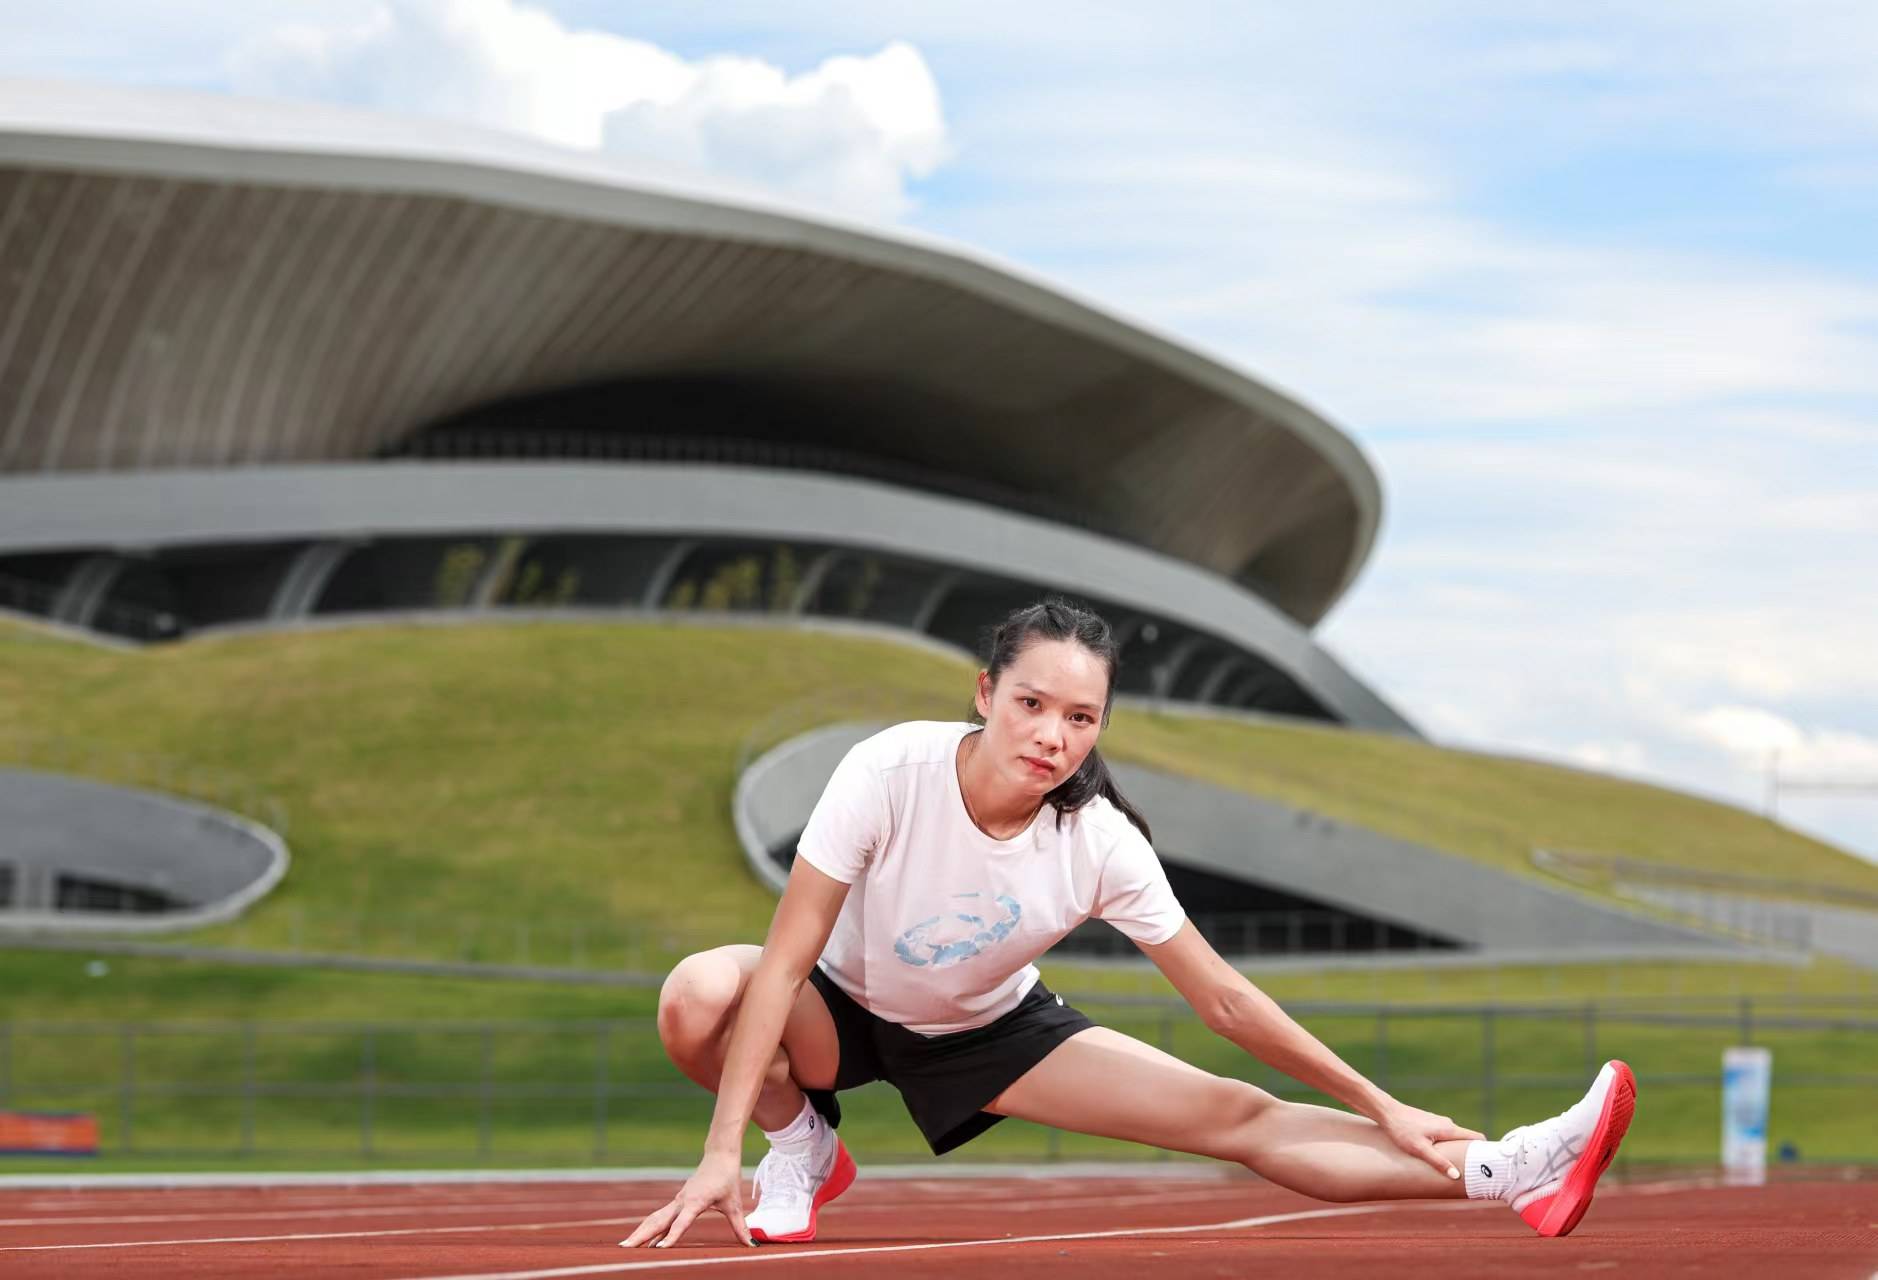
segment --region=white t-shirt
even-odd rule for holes
[[[1116,807],[1100,796],[1062,819],[1046,801],[1027,830],[1008,840],[993,839],[975,825],[964,807],[955,764],[960,739],[979,726],[962,722],[912,721],[893,726],[854,746],[835,769],[798,842],[798,856],[850,888],[819,963],[837,985],[875,1015],[929,1037],[983,1026],[1016,1007],[1039,977],[1034,959],[1090,915],[1109,921],[1134,941],[1156,944],[1172,938],[1186,919],[1150,843]]]

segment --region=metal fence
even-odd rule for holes
[[[1192,925],[1221,955],[1241,959],[1312,956],[1371,955],[1379,953],[1461,954],[1462,947],[1421,931],[1348,912],[1321,908],[1285,908],[1235,912],[1188,912]],[[1096,920],[1078,928],[1060,943],[1053,954],[1066,961],[1078,956],[1137,958],[1140,953],[1133,942],[1115,929]]]
[[[1878,894],[1831,882],[1729,872],[1611,854],[1534,847],[1530,856],[1533,866],[1583,885],[1614,892],[1626,885],[1655,884],[1736,896],[1820,903],[1878,911]]]
[[[695,1158],[709,1120],[711,1099],[667,1064],[651,1018],[600,1021],[450,1022],[0,1022],[0,1108],[90,1113],[98,1117],[102,1155],[162,1158],[326,1157],[354,1161],[685,1163]],[[1637,1069],[1646,1101],[1627,1153],[1633,1158],[1714,1159],[1718,1129],[1721,1049],[1738,1044],[1768,1045],[1774,1052],[1773,1145],[1790,1145],[1802,1159],[1878,1160],[1878,1138],[1867,1103],[1878,1086],[1878,1001],[1841,1000],[1605,1001],[1574,1005],[1293,1004],[1294,1014],[1361,1071],[1402,1098],[1491,1132],[1557,1112],[1580,1094],[1605,1056],[1623,1056]],[[1239,1076],[1290,1098],[1313,1098],[1208,1031],[1178,1002],[1077,998],[1097,1020],[1220,1074]],[[850,1143],[876,1159],[924,1150],[889,1088],[874,1084],[843,1098]],[[976,1145],[979,1158],[1164,1157],[1166,1153],[1023,1125],[1004,1125]]]

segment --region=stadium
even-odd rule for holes
[[[757,192],[427,121],[166,92],[0,84],[0,393],[0,819],[0,956],[25,998],[0,1050],[0,1106],[102,1117],[114,1168],[552,1164],[689,1159],[709,1099],[674,1080],[647,1029],[662,973],[692,949],[761,937],[810,809],[842,753],[887,721],[960,718],[987,622],[1052,591],[1099,609],[1123,641],[1112,755],[1122,787],[1155,816],[1158,853],[1201,932],[1276,995],[1323,1005],[1319,1033],[1374,1069],[1416,1080],[1433,1103],[1493,1118],[1561,1097],[1568,1080],[1505,1071],[1506,1040],[1590,1058],[1602,1034],[1682,1092],[1677,1123],[1638,1144],[1644,1160],[1695,1160],[1711,1149],[1719,1047],[1753,1037],[1770,1001],[1815,1102],[1862,1086],[1835,1065],[1863,1043],[1833,1002],[1870,999],[1878,873],[1840,851],[1724,805],[1572,769],[1439,747],[1312,633],[1358,581],[1382,528],[1383,483],[1348,433],[1295,398],[1193,347],[965,247],[811,212]],[[1052,951],[1051,984],[1191,1062],[1242,1075],[1116,932],[1092,920]],[[1005,1125],[983,1144],[985,1159],[1127,1158],[1123,1145]],[[1789,1131],[1810,1157],[1863,1159],[1878,1131],[1797,1101]],[[863,1094],[852,1141],[905,1152],[905,1123]],[[19,1167],[59,1171],[55,1143]]]
[[[0,463],[8,479],[0,574],[41,587],[57,620],[101,628],[133,609],[171,629],[378,609],[554,603],[662,609],[708,602],[877,621],[972,649],[980,619],[1048,584],[1098,598],[1129,638],[1130,692],[1408,731],[1403,719],[1312,642],[1309,632],[1360,572],[1380,522],[1380,486],[1351,440],[1305,407],[1190,350],[962,252],[691,190],[635,183],[543,148],[303,108],[255,108],[233,125],[214,105],[166,98],[98,112],[37,97],[6,134],[7,276],[19,282],[5,358],[11,414]],[[761,573],[738,576],[754,544]]]
[[[159,642],[215,630],[432,610],[631,610],[859,622],[974,654],[985,621],[1054,589],[1095,604],[1123,637],[1119,695],[1414,735],[1408,722],[1312,641],[1310,630],[1358,576],[1380,523],[1381,485],[1353,442],[1324,418],[1245,375],[963,251],[831,223],[702,190],[655,186],[516,142],[302,107],[255,105],[233,127],[215,102],[167,96],[115,101],[88,93],[74,102],[38,95],[5,136],[3,271],[19,283],[3,365],[13,410],[0,459],[0,579],[56,623]],[[1709,939],[1599,908],[1423,850],[1362,847],[1366,832],[1248,842],[1243,833],[1296,821],[1191,782],[1163,810],[1208,817],[1164,846],[1197,913],[1303,912],[1284,927],[1320,946],[1705,945]],[[21,907],[118,895],[160,908],[189,857],[112,874],[39,858],[19,876]],[[767,843],[786,851],[835,760],[814,756],[788,798],[766,797],[799,820]],[[1298,849],[1282,880],[1243,865],[1257,847]]]

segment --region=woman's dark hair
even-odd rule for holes
[[[1039,640],[1074,641],[1105,663],[1109,679],[1101,720],[1103,728],[1108,723],[1119,662],[1119,646],[1108,623],[1099,614],[1054,594],[1037,603],[1015,610],[989,630],[987,672],[994,687],[1005,669],[1023,652]],[[1059,827],[1064,814],[1077,811],[1099,795],[1105,797],[1137,827],[1146,839],[1153,839],[1146,819],[1121,795],[1098,751],[1093,746],[1075,774],[1045,795],[1046,800],[1056,808]],[[969,718],[972,723],[984,724],[974,702]]]

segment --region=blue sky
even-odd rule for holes
[[[451,118],[730,174],[854,216],[933,232],[1008,259],[1268,379],[1329,415],[1359,441],[1382,474],[1389,508],[1371,565],[1320,635],[1440,740],[1605,768],[1759,806],[1771,751],[1787,775],[1878,780],[1878,378],[1878,6],[1865,3],[1444,3],[877,5],[811,0],[784,5],[438,0],[42,5],[0,0],[0,73],[313,98]],[[1878,795],[1782,800],[1792,823],[1878,858]]]

